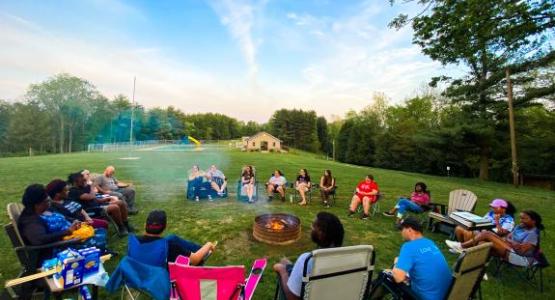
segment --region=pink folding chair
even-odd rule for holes
[[[172,284],[172,289],[171,300],[178,300],[251,300],[252,297],[267,263],[267,258],[258,259],[254,261],[249,277],[245,280],[245,266],[225,266],[221,267],[193,266],[189,266],[189,257],[179,256],[174,263],[169,263],[168,267]]]

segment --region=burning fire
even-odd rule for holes
[[[266,228],[279,231],[283,229],[285,226],[285,221],[280,219],[272,219],[272,220],[268,222],[265,226],[266,226]]]

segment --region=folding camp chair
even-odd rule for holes
[[[446,300],[471,299],[475,299],[477,292],[481,300],[480,283],[484,276],[486,267],[490,256],[491,243],[485,243],[474,247],[465,249],[458,258],[453,268],[452,275],[452,280],[446,294],[443,299]],[[395,283],[391,275],[382,272],[378,278],[377,282],[373,283],[369,298],[372,298],[381,288],[391,294],[391,299],[417,299],[417,297],[409,287],[403,283]]]
[[[372,217],[376,216],[375,215],[380,213],[380,200],[386,196],[383,193],[379,192],[378,193],[376,196],[376,201],[372,204],[371,202],[370,212]],[[361,213],[361,212],[363,208],[363,204],[361,203],[357,208],[356,213]],[[356,189],[353,193],[353,197],[356,193]]]
[[[313,184],[311,184],[311,186],[307,192],[306,191],[306,195],[307,203],[310,203],[312,200],[312,195],[314,192],[315,191],[319,190],[319,184],[315,183]],[[297,190],[295,186],[295,182],[291,182],[289,186],[293,191],[293,197],[295,202],[297,202],[300,198],[300,194],[298,190]]]
[[[432,211],[428,213],[428,229],[434,232],[438,230],[452,235],[455,224],[449,217],[450,213],[456,211],[464,211],[473,212],[477,202],[477,196],[470,191],[461,189],[450,191],[449,199],[449,203],[447,207],[443,204],[434,203],[433,206],[440,206],[440,212]]]
[[[544,293],[543,292],[543,269],[549,266],[547,259],[541,248],[540,239],[540,234],[538,231],[538,246],[537,246],[533,256],[526,265],[517,264],[511,263],[511,260],[507,261],[496,257],[495,262],[495,271],[494,275],[501,278],[502,270],[504,267],[523,270],[519,273],[520,277],[524,279],[529,284],[534,286],[538,283],[535,281],[539,281],[540,292]],[[537,274],[539,278],[536,277]]]
[[[121,261],[116,270],[118,276],[112,276],[107,285],[108,291],[115,292],[122,285],[121,296],[122,299],[138,299],[143,294],[147,294],[153,297],[158,297],[163,298],[169,295],[169,275],[167,271],[167,265],[168,243],[166,239],[161,239],[146,243],[140,243],[138,239],[134,234],[128,235],[128,252],[126,257]],[[163,296],[156,296],[158,294]]]
[[[190,300],[212,299],[217,300],[251,300],[257,285],[266,266],[267,262],[265,258],[256,260],[253,264],[249,277],[245,280],[245,266],[201,267],[190,266],[188,258],[181,256],[177,258],[175,263],[169,263],[168,266],[170,274],[170,279],[172,283],[172,292],[171,299]]]
[[[334,299],[348,300],[355,299],[366,299],[374,268],[375,256],[373,246],[367,245],[353,246],[313,250],[303,265],[303,279],[300,298],[306,300],[317,299],[321,300]],[[282,299],[283,295],[281,291],[280,280],[278,282],[274,299]],[[312,261],[312,269],[308,271],[309,261]]]
[[[79,241],[75,239],[56,242],[38,246],[33,246],[25,244],[24,240],[20,234],[18,224],[20,215],[23,210],[23,205],[19,203],[9,203],[7,206],[7,213],[10,220],[9,224],[4,225],[4,228],[12,244],[14,250],[21,266],[21,270],[18,275],[18,278],[37,273],[37,270],[40,266],[42,256],[41,254],[46,252],[51,254],[54,249],[66,247],[79,242]],[[16,289],[7,288],[7,292],[14,298],[30,296],[38,292],[38,282],[30,282],[30,283],[19,285]],[[46,288],[45,284],[39,288]]]

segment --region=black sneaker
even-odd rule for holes
[[[361,217],[362,220],[365,220],[369,218],[369,215],[367,214],[363,214]]]
[[[383,215],[387,217],[394,217],[395,215],[395,214],[388,211],[384,212],[383,211]]]
[[[273,200],[273,196],[269,196],[268,198],[268,202],[271,202]]]
[[[355,213],[355,212],[349,210],[348,215],[348,217],[352,217]]]
[[[120,237],[124,237],[128,235],[129,233],[126,227],[124,226],[119,226],[118,231],[118,236]]]

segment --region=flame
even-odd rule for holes
[[[283,220],[279,220],[273,219],[266,224],[266,228],[273,230],[277,230],[278,231],[282,230],[285,226],[284,222]]]

